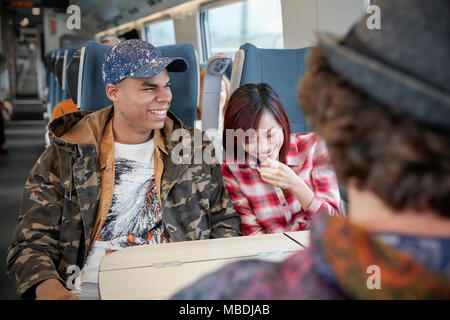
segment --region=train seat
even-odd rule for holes
[[[226,69],[224,73],[225,76],[229,79],[231,79],[232,70],[233,66],[233,60],[232,60]]]
[[[298,49],[264,49],[258,48],[250,43],[246,43],[240,47],[235,56],[233,69],[231,77],[231,93],[239,87],[248,83],[265,83],[271,86],[277,92],[290,120],[292,132],[310,132],[311,130],[305,120],[303,113],[298,105],[297,98],[297,86],[299,82],[306,70],[306,64],[305,59],[310,47]]]
[[[231,79],[231,75],[233,66],[233,62],[232,60],[226,69],[224,73],[225,76],[229,79]],[[199,65],[199,69],[202,70],[206,67],[207,64],[205,63],[200,63]]]
[[[222,163],[223,159],[222,132],[220,109],[220,100],[223,75],[231,62],[231,58],[226,54],[221,53],[209,58],[206,65],[204,73],[202,93],[202,117],[201,122],[202,130],[204,130],[212,142],[216,150],[215,154],[219,163]]]
[[[111,46],[92,41],[88,41],[82,49],[81,51],[78,92],[78,110],[84,110],[97,111],[106,107],[112,104],[112,101],[107,98],[106,93],[106,88],[103,82],[102,75],[102,65],[105,59],[105,55]]]
[[[50,86],[50,83],[51,75],[50,71],[51,57],[52,52],[48,52],[45,56],[44,60],[45,74],[45,85],[49,90]],[[49,102],[49,94],[47,91],[46,101]]]
[[[64,58],[64,53],[65,49],[58,49],[60,50],[56,50],[56,54],[54,64],[54,75],[55,79],[54,92],[54,103],[52,106],[52,112],[54,107],[54,106],[63,100],[63,92],[61,80],[62,74],[62,66]]]
[[[50,111],[52,111],[54,106],[56,105],[55,100],[56,102],[56,92],[55,88],[56,82],[55,73],[54,68],[55,70],[56,50],[55,50],[50,53],[50,54],[48,66],[49,78],[49,93],[48,100],[50,104]]]
[[[62,100],[67,100],[70,96],[69,91],[68,93],[67,67],[71,58],[72,58],[74,54],[78,49],[79,48],[77,48],[72,47],[65,50],[64,55],[62,70],[62,87],[63,93]]]
[[[250,43],[246,43],[236,52],[231,79],[231,93],[239,87],[248,83],[265,83],[271,86],[277,93],[286,110],[291,126],[292,133],[303,132],[312,132],[306,121],[303,112],[298,104],[297,93],[297,87],[302,77],[306,70],[306,57],[311,47],[296,49],[264,49],[258,48]],[[345,214],[348,209],[348,201],[346,188],[340,184],[341,206],[341,211]]]
[[[65,101],[69,96],[67,90],[66,69],[68,62],[74,53],[78,49],[74,48],[67,49],[63,49],[59,53],[58,58],[56,62],[56,77],[59,88],[59,93],[57,96],[57,100],[61,100],[57,102]]]
[[[199,100],[199,65],[197,61],[197,56],[193,44],[189,43],[183,43],[179,44],[163,46],[158,47],[164,56],[171,57],[183,57],[188,63],[189,67],[185,72],[177,73],[170,73],[172,95],[173,97],[170,106],[170,111],[182,120],[185,125],[194,127],[197,114],[197,108]]]
[[[73,54],[72,58],[68,60],[68,63],[66,69],[66,80],[65,78],[67,88],[67,92],[77,106],[78,108],[78,87],[79,83],[78,79],[79,79],[80,68],[79,68],[81,56],[81,49],[77,49]]]

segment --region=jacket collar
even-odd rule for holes
[[[360,299],[421,299],[450,298],[450,279],[443,274],[433,271],[422,265],[406,253],[388,245],[378,239],[376,235],[357,225],[352,224],[345,218],[331,217],[324,214],[314,216],[311,226],[311,250],[316,268],[321,275],[336,285],[349,297]],[[380,289],[368,289],[371,275],[375,274],[377,267],[380,273]]]
[[[113,109],[112,105],[110,106],[95,112],[89,111],[79,111],[65,115],[52,121],[49,125],[49,135],[51,142],[60,145],[70,146],[87,144],[92,145],[98,150],[106,127],[113,114]]]

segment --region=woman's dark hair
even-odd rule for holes
[[[363,92],[347,82],[332,70],[319,48],[311,49],[307,61],[307,71],[299,87],[299,101],[309,124],[326,142],[337,176],[341,183],[347,183],[351,178],[359,189],[371,191],[383,200],[385,204],[398,211],[406,209],[431,210],[445,217],[450,218],[450,132],[429,127],[414,120],[405,115],[397,114],[386,106],[375,101]]]
[[[227,145],[226,129],[231,129],[235,131],[241,128],[244,132],[250,129],[257,130],[259,122],[264,111],[269,111],[274,117],[283,130],[284,142],[280,150],[279,157],[280,162],[285,163],[287,154],[289,149],[290,139],[290,124],[286,112],[275,91],[267,84],[261,83],[259,84],[246,84],[237,89],[231,96],[225,109],[224,122],[223,141],[224,149]],[[239,143],[234,136],[234,152],[236,155]]]

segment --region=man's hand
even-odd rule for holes
[[[63,286],[59,280],[55,279],[48,279],[39,284],[36,288],[36,300],[78,300],[78,297],[72,293]]]

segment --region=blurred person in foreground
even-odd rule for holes
[[[380,30],[369,30],[366,25],[367,15],[357,22],[343,40],[320,32],[318,46],[309,53],[306,72],[299,89],[299,99],[311,127],[325,139],[339,179],[347,184],[349,197],[349,219],[318,215],[312,221],[311,246],[280,263],[250,260],[233,263],[203,278],[175,295],[176,299],[450,299],[450,76],[449,43],[450,23],[448,17],[450,2],[443,0],[426,2],[419,0],[385,0],[372,3],[380,6],[383,17]]]

